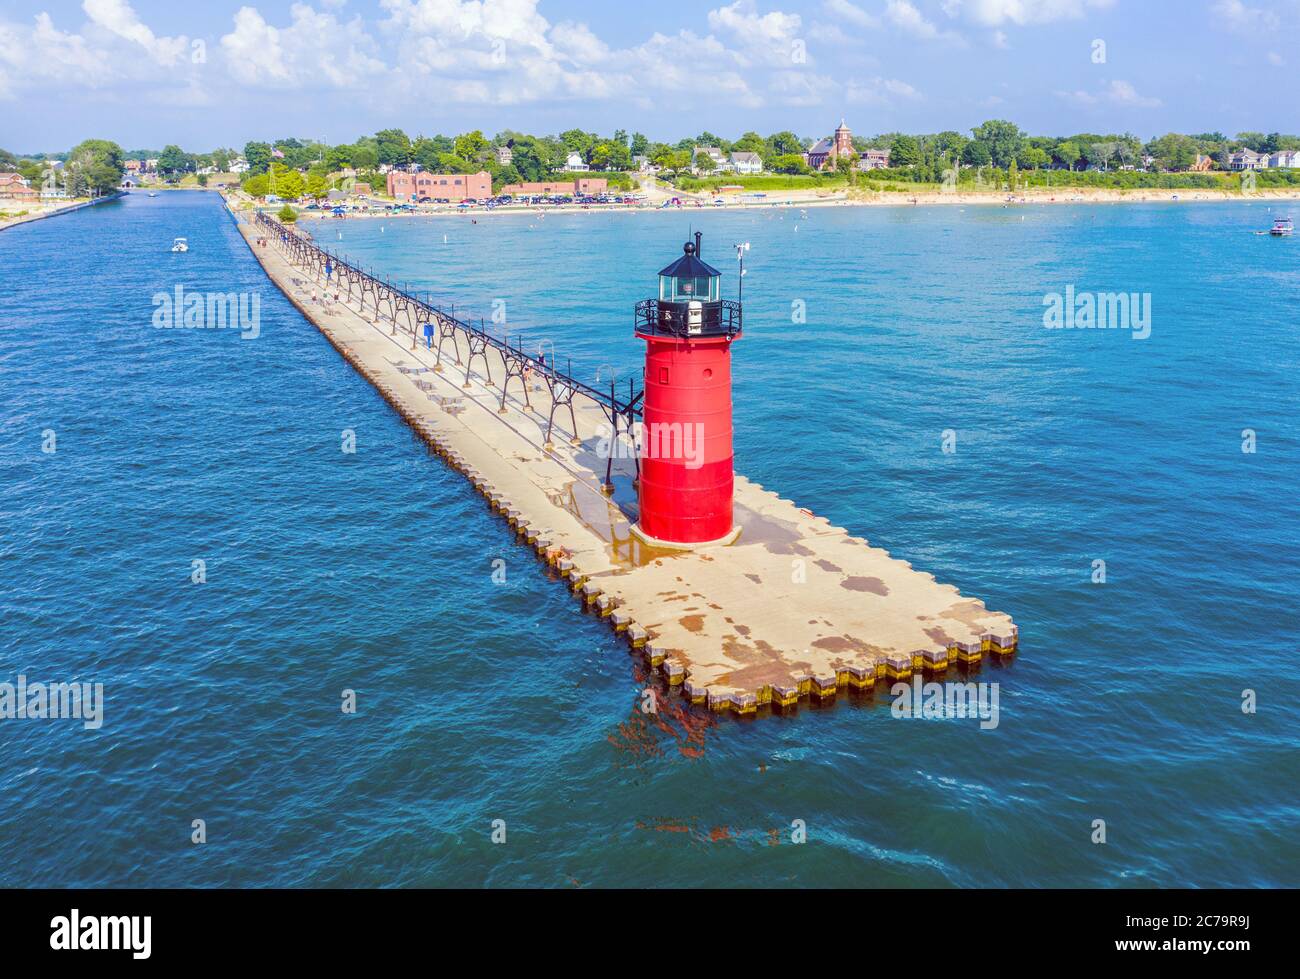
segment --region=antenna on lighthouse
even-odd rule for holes
[[[743,279],[746,273],[744,266],[744,255],[750,248],[750,242],[743,242],[735,245],[739,267],[738,284],[738,302],[743,302]]]

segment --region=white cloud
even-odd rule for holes
[[[83,9],[91,22],[119,37],[133,42],[144,48],[158,64],[167,67],[177,63],[189,45],[186,36],[170,37],[157,37],[151,29],[141,22],[131,5],[125,0],[83,0]]]
[[[1080,106],[1096,106],[1104,103],[1117,106],[1148,108],[1158,107],[1162,104],[1161,99],[1141,96],[1130,82],[1115,79],[1097,93],[1082,90],[1070,91],[1057,91],[1056,96]]]
[[[929,20],[925,16],[910,0],[889,0],[885,13],[889,22],[905,33],[924,40],[937,40],[960,41],[959,35],[949,31],[942,30]]]
[[[303,3],[294,3],[290,10],[291,22],[287,27],[278,28],[269,24],[256,8],[244,6],[235,13],[233,30],[221,38],[220,44],[227,68],[235,80],[247,86],[312,87],[346,88],[361,84],[388,71],[387,64],[367,52],[374,48],[373,40],[362,29],[360,17],[344,24],[332,13],[319,11]]]
[[[922,99],[921,93],[908,83],[898,79],[874,77],[866,80],[852,80],[846,85],[845,98],[850,102],[863,104],[886,105],[907,101],[916,101]]]
[[[1160,99],[1141,96],[1136,90],[1132,84],[1126,81],[1118,80],[1111,82],[1107,92],[1109,99],[1113,104],[1143,107],[1157,107],[1162,104]]]
[[[859,6],[846,0],[825,0],[825,9],[835,17],[849,24],[860,28],[875,29],[881,26],[880,18],[870,13]]]
[[[800,15],[774,11],[764,14],[759,14],[753,0],[736,0],[732,4],[707,12],[707,22],[711,30],[732,38],[738,46],[738,51],[746,61],[775,66],[790,65],[793,42],[800,37],[801,19]]]
[[[1090,9],[1105,9],[1113,6],[1117,0],[963,0],[946,0],[944,8],[952,17],[963,11],[968,18],[983,25],[996,26],[1007,23],[1023,26],[1048,23],[1069,19],[1082,19]]]
[[[1263,8],[1250,6],[1240,0],[1217,0],[1211,9],[1218,20],[1230,29],[1250,33],[1275,30],[1280,27],[1280,20],[1274,12]]]
[[[103,51],[91,47],[82,36],[58,30],[48,13],[39,13],[30,27],[0,22],[0,98],[15,99],[20,89],[50,84],[79,84],[94,88],[109,82],[116,73]]]

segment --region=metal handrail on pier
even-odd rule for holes
[[[389,304],[391,321],[397,329],[399,313],[405,313],[413,344],[418,341],[418,325],[436,322],[444,330],[449,328],[464,334],[473,359],[490,347],[500,354],[505,374],[501,384],[501,408],[505,405],[506,387],[512,376],[523,376],[523,369],[533,372],[546,384],[552,395],[551,416],[548,420],[546,439],[549,444],[556,408],[568,406],[577,436],[572,406],[572,395],[580,394],[600,406],[612,428],[611,443],[622,432],[630,435],[634,421],[641,416],[644,388],[637,390],[632,378],[628,379],[627,399],[620,398],[614,379],[607,392],[574,378],[570,372],[558,370],[553,349],[549,363],[543,351],[535,355],[524,351],[521,338],[517,336],[514,344],[464,320],[420,297],[377,277],[337,254],[324,248],[259,209],[256,213],[256,224],[275,235],[291,253],[296,264],[314,269],[328,278],[333,274],[347,280],[350,299],[354,286],[359,289],[361,306],[364,311],[368,292],[378,316],[380,302]],[[613,452],[607,463],[606,484],[611,480]],[[490,370],[487,379],[491,383]]]

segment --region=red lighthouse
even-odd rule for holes
[[[741,335],[741,303],[720,299],[720,272],[701,260],[701,232],[683,246],[683,255],[659,273],[659,298],[641,301],[636,308],[636,336],[647,342],[639,495],[640,518],[636,530],[653,542],[682,545],[725,541],[733,535],[733,460],[730,350],[732,342]]]

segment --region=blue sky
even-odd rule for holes
[[[607,133],[619,128],[671,141],[706,130],[725,135],[790,129],[803,136],[824,136],[844,117],[855,132],[967,130],[987,118],[1009,118],[1036,135],[1131,131],[1145,138],[1169,131],[1300,131],[1300,0],[668,0],[604,3],[570,0],[201,0],[7,0],[0,12],[0,147],[16,151],[59,150],[89,136],[111,138],[131,149],[176,142],[192,152],[290,134],[341,143],[390,125],[425,134],[510,128],[539,133],[578,127]]]

